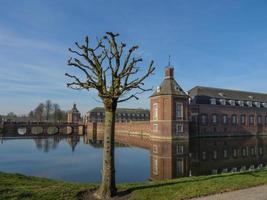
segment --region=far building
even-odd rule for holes
[[[149,121],[150,117],[149,113],[151,112],[147,109],[140,109],[122,108],[118,108],[117,107],[115,119],[116,117],[116,122],[120,122],[123,123],[133,121]],[[105,116],[105,111],[103,107],[97,107],[93,109],[86,113],[85,118],[85,123],[92,122],[104,122]]]
[[[67,122],[70,123],[78,123],[80,121],[81,115],[77,108],[75,103],[74,103],[72,108],[69,112],[68,110],[67,117]]]

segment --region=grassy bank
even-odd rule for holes
[[[122,184],[118,186],[120,190],[125,190],[131,194],[131,200],[146,200],[150,199],[157,200],[172,200],[183,199],[217,193],[221,192],[235,190],[255,186],[263,184],[267,184],[267,169],[257,171],[232,174],[216,175],[210,176],[192,177],[166,181],[129,184]],[[25,175],[0,173],[0,199],[18,199],[31,200],[35,199],[50,200],[55,199],[59,200],[61,199],[68,200],[77,199],[78,193],[90,188],[95,188],[97,185],[89,184],[76,184],[50,180],[48,179],[24,176]]]

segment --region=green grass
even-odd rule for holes
[[[124,184],[117,185],[120,190],[127,190],[132,192],[130,200],[175,200],[201,196],[228,191],[236,190],[264,184],[267,184],[267,169],[263,169],[257,171],[231,174],[215,175],[209,176],[191,177],[165,181],[151,182],[142,183]],[[69,200],[76,199],[78,193],[87,189],[96,187],[96,185],[90,184],[75,184],[41,178],[25,176],[18,174],[14,174],[0,173],[0,199],[15,199],[28,200],[38,199],[47,200]]]

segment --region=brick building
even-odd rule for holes
[[[188,91],[188,93],[191,99],[189,108],[190,112],[190,136],[204,136],[247,135],[263,134],[267,132],[267,94],[250,92],[239,91],[224,89],[205,87],[198,86]]]
[[[75,103],[74,102],[72,109],[67,112],[67,122],[70,123],[78,123],[80,121],[81,117],[81,115],[77,108]]]
[[[122,108],[118,108],[117,107],[115,119],[116,117],[116,122],[120,122],[125,123],[123,122],[140,121],[149,121],[150,117],[150,115],[149,110],[145,109],[138,109]],[[86,113],[84,121],[86,122],[84,123],[91,122],[104,122],[105,116],[105,111],[103,107],[97,107],[93,109]]]

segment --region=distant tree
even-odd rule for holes
[[[34,113],[36,120],[40,122],[41,121],[43,121],[44,117],[44,115],[45,107],[43,103],[41,103],[35,108]]]
[[[47,100],[45,103],[45,107],[46,117],[46,121],[49,121],[49,118],[52,111],[52,104],[51,100]]]
[[[111,32],[107,32],[99,41],[97,38],[97,44],[95,47],[89,46],[89,38],[85,37],[85,42],[82,46],[76,42],[76,51],[70,48],[69,51],[75,55],[75,58],[70,58],[67,64],[78,69],[82,72],[84,76],[78,78],[77,76],[66,73],[65,75],[73,80],[73,82],[68,83],[67,86],[73,89],[79,90],[83,89],[88,90],[93,89],[97,90],[98,94],[104,105],[105,111],[105,120],[104,143],[103,158],[102,181],[101,186],[95,194],[96,197],[103,199],[107,199],[113,196],[116,192],[114,157],[114,146],[115,114],[118,103],[126,101],[133,98],[138,100],[138,94],[150,90],[143,88],[144,84],[144,80],[150,76],[154,72],[153,61],[152,61],[144,73],[144,67],[138,67],[137,65],[142,62],[142,58],[133,56],[133,54],[138,48],[138,46],[132,46],[125,55],[124,50],[127,44],[116,41],[119,34],[115,34]],[[133,93],[132,90],[138,90]],[[143,70],[143,74],[139,73]]]
[[[28,115],[28,116],[30,120],[34,120],[35,118],[34,111],[30,111]]]
[[[12,112],[9,112],[6,117],[8,121],[9,120],[12,121],[16,121],[17,119],[17,115]]]
[[[60,117],[60,111],[61,113],[60,106],[58,104],[54,103],[53,105],[52,103],[53,117],[53,118],[55,122],[61,120],[59,119]]]

